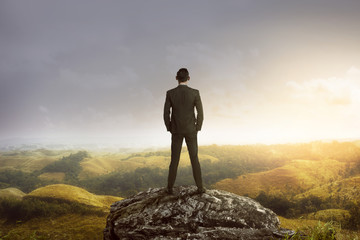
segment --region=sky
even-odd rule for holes
[[[13,139],[44,139],[69,143],[106,143],[126,147],[169,146],[171,137],[163,122],[163,109],[166,91],[177,86],[175,76],[178,68],[187,67],[190,73],[189,87],[199,89],[204,109],[204,121],[202,131],[198,133],[199,145],[218,144],[290,143],[324,140],[359,139],[360,135],[360,14],[360,0],[305,0],[299,1],[277,0],[199,0],[195,1],[155,0],[150,1],[142,0],[117,1],[113,0],[1,0],[0,8],[0,140]]]

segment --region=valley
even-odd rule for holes
[[[38,239],[49,239],[56,235],[56,239],[101,239],[102,231],[109,208],[112,203],[152,187],[165,187],[171,152],[165,151],[123,152],[59,150],[37,149],[39,150],[13,150],[0,152],[0,206],[1,216],[0,239],[29,239],[32,235]],[[227,191],[253,198],[279,215],[283,227],[295,229],[316,227],[318,223],[333,222],[340,225],[338,239],[354,239],[346,236],[357,236],[360,225],[359,215],[360,211],[359,203],[360,199],[359,185],[360,181],[360,148],[358,142],[311,142],[313,143],[279,145],[201,146],[199,150],[199,157],[203,173],[203,179],[208,189],[214,188]],[[189,157],[184,147],[181,157],[176,185],[194,185]]]

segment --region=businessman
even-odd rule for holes
[[[183,141],[185,139],[191,161],[194,179],[197,186],[197,192],[200,194],[205,192],[202,182],[201,170],[198,158],[198,153],[197,132],[201,130],[203,119],[203,110],[200,95],[198,90],[188,87],[187,84],[190,79],[189,73],[186,68],[182,68],[177,72],[176,79],[179,85],[175,88],[167,91],[164,107],[164,120],[167,130],[171,132],[172,136],[171,145],[171,162],[169,168],[168,183],[166,191],[170,194],[173,194],[173,187],[175,182]],[[196,110],[196,116],[195,113],[195,108]]]

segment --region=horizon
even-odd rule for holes
[[[10,139],[0,139],[0,151],[27,150],[49,149],[50,150],[74,150],[107,151],[115,151],[134,152],[151,151],[170,150],[170,144],[144,145],[136,145],[122,144],[118,142],[107,141],[107,142],[96,140],[84,142],[74,140],[71,142],[65,140],[53,139],[48,139],[16,138]],[[256,142],[240,143],[236,144],[232,143],[215,143],[199,144],[199,147],[203,147],[215,145],[216,146],[245,146],[264,145],[268,146],[277,145],[294,145],[301,144],[324,143],[338,142],[341,143],[352,142],[350,143],[360,142],[360,139],[318,139],[316,140],[292,142],[276,142],[266,143]],[[186,144],[183,144],[183,148],[186,148]]]

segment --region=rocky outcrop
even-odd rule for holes
[[[275,213],[249,198],[240,196],[227,192],[219,190],[207,190],[205,194],[196,194],[196,187],[187,187],[181,186],[174,188],[174,195],[167,195],[164,188],[156,188],[147,190],[127,199],[114,203],[111,207],[111,211],[107,218],[107,224],[104,230],[104,240],[123,239],[250,239],[275,239],[284,235],[286,231],[279,229],[279,220]]]

